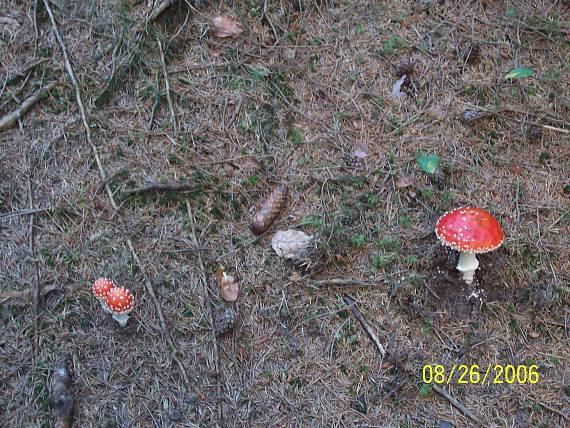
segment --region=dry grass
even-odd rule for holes
[[[536,385],[452,385],[445,388],[488,426],[564,426],[570,402],[569,319],[570,279],[570,150],[568,135],[528,126],[528,120],[567,129],[570,115],[570,7],[562,1],[445,2],[291,1],[265,2],[244,0],[189,8],[183,1],[170,8],[138,38],[131,30],[144,21],[146,6],[139,1],[53,2],[53,8],[86,105],[94,141],[120,209],[114,210],[105,192],[82,127],[72,87],[44,8],[9,0],[0,4],[1,115],[8,113],[43,84],[63,77],[64,81],[26,115],[17,128],[2,133],[0,145],[0,375],[0,425],[18,427],[52,426],[50,381],[54,363],[65,352],[73,355],[76,427],[167,426],[433,426],[445,419],[457,426],[476,426],[438,394],[421,387],[421,369],[424,364],[539,364],[541,381]],[[437,217],[449,208],[474,204],[495,213],[507,234],[503,249],[481,257],[477,286],[485,291],[482,302],[466,301],[471,290],[456,277],[455,254],[442,249],[432,232]],[[271,232],[252,245],[248,225],[254,205],[279,182],[291,188],[291,201],[272,229],[294,227],[324,236],[326,254],[306,273],[277,258],[268,244]],[[232,334],[216,339],[211,328],[210,307],[216,316],[224,307],[214,285],[201,283],[200,252],[209,282],[220,265],[239,276],[238,323]],[[138,304],[125,331],[109,321],[91,296],[87,285],[104,275],[133,290]],[[396,102],[390,99],[395,67],[408,60],[415,62],[414,94]],[[233,13],[246,29],[237,39],[218,39],[206,32],[212,15]],[[349,292],[389,353],[384,361],[347,309],[341,295]],[[144,286],[144,276],[126,244],[130,238],[150,278],[176,350],[161,333],[158,312]],[[517,120],[486,117],[470,128],[459,121],[464,103],[485,106]],[[190,191],[124,195],[125,190],[155,182],[191,182]],[[419,170],[415,158],[420,151],[439,156],[444,177],[433,178]],[[35,265],[43,291],[36,334],[31,320]],[[312,285],[312,279],[351,278],[375,284],[371,287]],[[347,171],[344,159],[357,149],[369,153],[364,171]],[[519,81],[503,80],[509,69],[531,66],[537,77]],[[157,38],[162,45],[177,128],[174,132]],[[466,65],[461,55],[479,45],[479,59]],[[191,382],[186,386],[174,358],[180,359]],[[30,214],[34,221],[34,250],[29,249]],[[28,214],[31,186],[34,207],[47,210]],[[200,249],[193,244],[191,229],[195,226]],[[402,188],[396,184],[404,176],[412,185]],[[195,219],[189,219],[186,202],[190,201]],[[109,93],[100,97],[113,74]]]

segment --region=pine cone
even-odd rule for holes
[[[217,336],[221,336],[227,333],[233,329],[236,323],[237,315],[233,308],[226,308],[219,316],[215,321],[214,329]]]
[[[266,231],[275,220],[281,211],[284,209],[287,198],[288,188],[284,185],[280,185],[275,189],[260,207],[254,217],[250,225],[252,232],[256,234],[260,234]]]
[[[367,156],[367,153],[363,151],[358,150],[344,157],[347,170],[352,171],[363,170],[366,166],[365,160]]]

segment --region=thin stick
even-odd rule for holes
[[[43,0],[43,2],[50,18],[52,29],[56,38],[57,39],[63,54],[65,66],[73,86],[80,114],[88,143],[94,155],[101,179],[106,180],[106,175],[99,157],[96,147],[93,143],[91,135],[91,131],[88,123],[78,84],[68,56],[67,49],[61,36],[51,8],[49,4],[48,0]],[[118,207],[115,202],[110,186],[106,183],[105,188],[108,196],[114,209],[117,211]]]
[[[375,333],[372,329],[371,326],[367,323],[353,298],[346,294],[343,294],[343,299],[345,303],[349,308],[351,312],[377,348],[383,358],[385,357],[386,351],[384,347]]]
[[[29,219],[29,251],[33,259],[34,269],[34,274],[32,294],[32,313],[33,335],[33,350],[34,358],[38,357],[39,347],[39,316],[40,294],[40,284],[38,266],[38,262],[35,256],[34,241],[34,214],[32,213]],[[33,194],[31,181],[28,176],[28,198],[30,207],[33,207]]]
[[[537,401],[535,402],[544,408],[558,415],[566,421],[570,421],[570,417],[569,417],[560,411],[540,401]]]
[[[207,274],[200,250],[198,250],[197,253],[201,274],[201,281],[204,287],[205,297],[209,303],[209,315],[212,331],[214,331],[214,326],[213,301],[210,294],[210,288],[208,282]],[[190,222],[193,244],[197,250],[201,248],[196,232],[194,215],[189,201],[186,199],[187,212]],[[216,333],[213,333],[213,347],[216,370],[221,380],[223,376],[221,367]],[[223,412],[221,400],[222,400],[223,388],[223,382],[219,381],[217,386],[218,390],[218,402],[219,422],[221,426],[224,426],[223,419]]]
[[[438,386],[439,385],[432,384],[432,389],[440,395],[445,398],[455,407],[459,410],[466,416],[477,424],[477,426],[484,426],[483,422],[468,409],[464,406],[456,399],[449,394],[446,390]]]
[[[171,118],[173,125],[174,131],[177,132],[178,128],[176,119],[176,115],[171,95],[169,80],[167,71],[166,66],[165,57],[161,42],[157,36],[157,42],[159,49],[162,67],[165,83],[166,94],[168,105],[170,110]]]
[[[133,246],[132,241],[128,238],[127,243],[131,253],[144,277],[144,282],[147,292],[150,296],[157,311],[159,319],[159,322],[162,333],[166,339],[167,343],[173,350],[173,359],[179,367],[186,386],[190,386],[190,383],[184,366],[177,356],[178,351],[173,342],[157,297],[151,282]]]
[[[38,213],[51,210],[53,208],[29,208],[31,209],[26,209],[0,215],[0,220],[6,219],[9,218],[16,216],[27,215]]]
[[[459,103],[464,105],[473,109],[480,110],[488,113],[492,115],[503,119],[512,121],[517,122],[522,124],[525,123],[538,127],[552,131],[566,134],[570,134],[570,130],[543,124],[534,121],[528,120],[523,120],[505,115],[499,112],[479,106],[475,106],[471,104],[458,100]]]
[[[37,91],[22,102],[20,106],[10,113],[6,115],[0,119],[0,131],[8,129],[14,126],[20,118],[21,118],[30,110],[32,106],[45,97],[48,92],[59,82],[54,81],[49,83],[45,86]]]
[[[330,278],[332,279],[318,280],[311,281],[311,285],[318,286],[316,287],[323,286],[359,286],[368,287],[373,285],[372,283],[366,282],[351,278]]]
[[[125,190],[122,194],[125,196],[130,196],[135,194],[155,192],[178,191],[185,191],[196,190],[202,187],[200,187],[189,183],[154,183],[147,186],[143,186],[135,188]]]
[[[60,45],[65,61],[65,65],[75,91],[76,99],[81,115],[82,122],[86,135],[87,140],[95,157],[101,179],[106,180],[106,174],[99,157],[96,147],[93,143],[91,136],[90,128],[85,111],[77,81],[69,60],[66,47],[60,34],[53,13],[49,4],[48,0],[42,0],[49,15],[53,30]],[[145,287],[154,304],[158,314],[162,333],[165,335],[167,343],[172,350],[172,357],[179,367],[181,373],[186,386],[190,385],[184,366],[177,356],[178,351],[171,339],[160,304],[156,296],[152,285],[136,252],[130,239],[128,239],[127,244],[145,279]],[[118,209],[115,199],[108,183],[105,186],[108,197],[114,209]],[[170,0],[166,3],[170,4]]]

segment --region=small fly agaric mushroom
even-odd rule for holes
[[[106,305],[109,311],[113,316],[113,317],[119,324],[122,328],[126,325],[129,318],[129,314],[132,310],[134,305],[134,298],[131,291],[122,287],[113,287],[106,296]]]
[[[472,283],[475,272],[479,265],[476,254],[492,251],[500,247],[504,239],[504,233],[498,221],[490,214],[482,209],[470,207],[465,207],[452,210],[439,218],[436,225],[436,235],[443,244],[461,252],[456,270],[463,272],[463,278],[468,284]]]
[[[108,312],[105,302],[106,297],[110,290],[116,286],[113,281],[107,278],[100,278],[96,280],[92,286],[92,290],[94,295],[98,300],[105,311]]]

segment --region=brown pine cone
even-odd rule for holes
[[[221,336],[227,333],[233,329],[236,323],[237,315],[233,308],[226,308],[218,317],[215,321],[214,328],[215,332],[217,336]]]
[[[260,234],[266,231],[275,220],[279,214],[284,208],[286,203],[288,190],[286,185],[280,185],[273,191],[260,207],[256,213],[250,225],[252,232],[256,234]]]
[[[366,165],[365,161],[367,156],[366,152],[358,150],[344,157],[346,170],[353,171],[361,170],[365,169]]]

